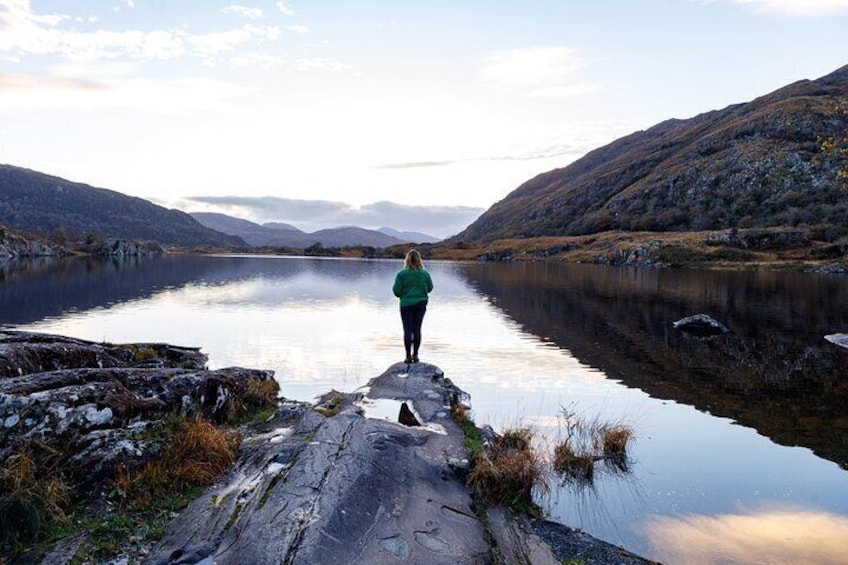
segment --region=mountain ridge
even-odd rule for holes
[[[848,92],[848,64],[817,80],[800,80],[746,103],[735,104],[686,119],[668,119],[648,129],[630,134],[592,151],[570,165],[534,176],[483,213],[477,220],[450,240],[484,242],[498,239],[590,234],[610,230],[639,231],[694,231],[747,227],[764,227],[830,224],[848,232],[848,207],[843,191],[848,168]]]
[[[90,233],[109,237],[156,241],[163,245],[184,247],[190,246],[245,247],[245,242],[239,238],[212,230],[202,225],[187,214],[178,210],[164,208],[141,198],[126,195],[110,189],[99,188],[13,165],[0,164],[0,221],[21,231],[38,231],[48,234],[61,230],[84,237]]]
[[[298,229],[291,225],[272,222],[261,224],[219,213],[201,212],[194,212],[190,214],[202,224],[222,232],[238,236],[254,247],[283,247],[304,248],[317,244],[326,247],[342,247],[359,246],[386,247],[406,243],[403,239],[377,230],[372,230],[355,226],[344,226],[319,230],[309,233]]]

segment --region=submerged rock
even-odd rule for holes
[[[678,320],[673,323],[674,328],[687,333],[703,337],[723,334],[729,332],[729,329],[724,325],[708,315],[704,314],[699,314]]]

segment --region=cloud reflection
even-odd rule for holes
[[[658,556],[665,562],[691,565],[735,563],[793,563],[816,564],[848,563],[848,517],[829,513],[809,510],[766,510],[748,514],[729,514],[710,516],[692,514],[677,518],[667,517],[653,517],[645,527],[646,533]]]

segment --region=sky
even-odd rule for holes
[[[351,224],[421,231],[442,237],[456,233],[488,207],[537,174],[569,164],[592,149],[669,118],[684,118],[752,99],[796,80],[818,78],[848,63],[848,0],[526,0],[522,2],[468,1],[204,0],[0,0],[0,161],[143,198],[183,210],[221,212],[259,222],[280,221],[308,230]]]

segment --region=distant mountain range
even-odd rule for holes
[[[324,247],[368,246],[383,247],[405,243],[421,243],[438,241],[438,238],[415,232],[402,232],[389,228],[380,228],[380,230],[372,230],[351,226],[320,230],[310,233],[298,229],[288,224],[272,222],[260,224],[218,213],[206,213],[196,212],[190,214],[200,223],[212,229],[239,237],[255,248],[265,246],[303,248],[319,243]]]
[[[165,246],[191,246],[246,247],[243,239],[216,231],[202,225],[186,213],[162,207],[140,198],[132,197],[113,191],[73,182],[57,177],[10,165],[0,165],[0,222],[22,231],[38,231],[49,235],[58,230],[84,237],[89,234],[127,239],[156,241]]]
[[[781,226],[809,226],[839,234],[848,233],[848,65],[818,80],[798,81],[749,103],[739,104],[684,120],[671,119],[644,131],[639,131],[593,151],[567,167],[546,172],[522,184],[449,241],[485,242],[499,239],[589,234],[609,230],[640,231],[682,231]]]

